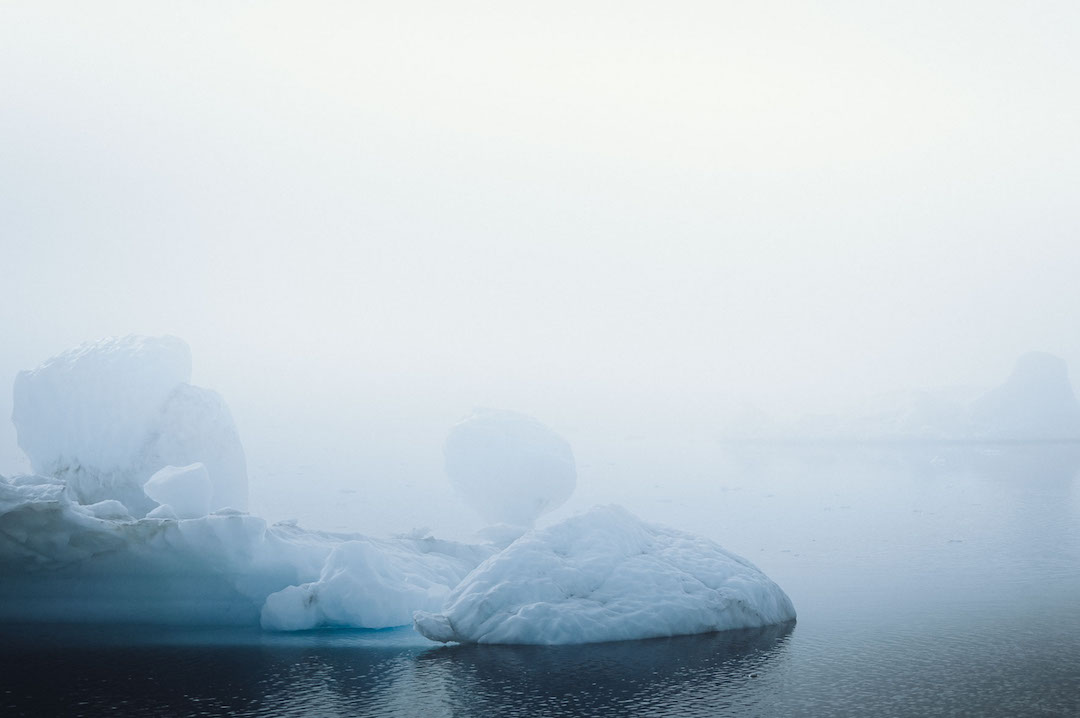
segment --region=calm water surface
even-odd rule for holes
[[[1074,446],[983,447],[726,449],[714,457],[715,477],[703,491],[623,490],[619,500],[643,516],[710,536],[756,562],[790,594],[799,613],[798,623],[764,630],[578,647],[436,647],[407,629],[270,634],[254,631],[6,626],[0,651],[0,715],[83,715],[556,716],[891,715],[1080,716],[1080,450]]]

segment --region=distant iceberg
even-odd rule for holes
[[[978,436],[993,439],[1038,440],[1080,439],[1080,405],[1068,377],[1068,367],[1064,360],[1047,353],[1033,352],[1021,356],[1004,384],[987,393],[974,402],[971,407],[972,433]]]
[[[444,446],[445,468],[452,485],[464,501],[491,523],[528,528],[540,516],[562,505],[574,492],[577,477],[574,455],[568,442],[535,418],[514,411],[479,409],[451,429]]]
[[[723,438],[732,442],[775,442],[815,440],[870,442],[1061,442],[1080,441],[1080,404],[1070,382],[1066,361],[1044,352],[1030,352],[1018,358],[1010,375],[1001,385],[989,390],[966,386],[898,392],[875,397],[848,411],[834,414],[810,414],[791,424],[771,423],[757,416],[748,430],[736,422],[726,430]]]
[[[786,594],[754,565],[706,539],[642,521],[618,506],[599,507],[542,530],[532,531],[480,565],[450,593],[440,613],[417,612],[413,621],[417,630],[430,639],[445,642],[512,644],[577,644],[693,634],[784,623],[795,619],[795,609]]]

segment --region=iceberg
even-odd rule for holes
[[[1069,379],[1068,365],[1063,359],[1044,352],[1030,352],[1020,356],[1006,380],[994,388],[959,386],[896,392],[872,397],[843,413],[805,415],[799,421],[785,425],[775,423],[770,429],[760,420],[756,433],[729,429],[723,440],[735,443],[746,441],[820,441],[967,443],[1033,442],[1063,443],[1080,441],[1080,403]]]
[[[15,379],[13,415],[19,445],[29,457],[34,474],[61,477],[79,502],[89,504],[105,500],[120,501],[134,516],[144,516],[157,506],[144,492],[143,485],[155,472],[166,466],[183,466],[198,462],[204,464],[212,487],[210,508],[247,508],[247,478],[245,457],[236,427],[226,404],[214,391],[190,385],[191,357],[187,344],[174,336],[146,337],[133,335],[88,343],[54,357],[33,370],[20,372]]]
[[[336,544],[326,560],[318,580],[286,588],[268,596],[261,611],[261,626],[269,630],[303,630],[326,626],[376,628],[408,625],[416,609],[434,610],[441,605],[452,588],[494,550],[485,546],[472,546],[430,538],[383,540],[359,537]]]
[[[471,546],[418,535],[385,539],[305,530],[291,523],[271,524],[242,510],[248,501],[244,451],[227,405],[215,392],[188,384],[192,359],[187,345],[177,337],[127,337],[87,344],[57,356],[16,378],[13,420],[35,474],[0,479],[0,620],[27,622],[116,622],[181,625],[262,625],[268,629],[295,630],[326,625],[384,628],[409,624],[414,610],[437,608],[452,588],[496,549],[490,545]]]
[[[62,478],[30,475],[0,480],[0,620],[12,622],[115,622],[166,625],[260,625],[273,630],[295,630],[326,625],[383,628],[409,624],[413,610],[433,607],[494,549],[426,538],[373,539],[362,535],[309,531],[289,523],[269,525],[261,518],[226,508],[191,520],[159,517],[132,518],[119,501],[107,500],[88,505],[79,503]],[[199,470],[188,468],[169,477],[199,476]],[[190,487],[171,487],[185,493]]]
[[[445,470],[457,493],[486,520],[493,524],[527,527],[532,525],[539,516],[560,506],[571,496],[576,486],[576,465],[569,443],[549,428],[532,417],[512,411],[479,409],[451,429],[444,446]]]
[[[565,502],[576,486],[576,467],[569,443],[535,419],[515,412],[479,411],[453,428],[445,444],[446,471],[459,492],[493,524],[483,531],[489,543],[468,544],[436,539],[422,530],[387,538],[306,530],[291,522],[272,524],[245,512],[247,480],[242,444],[224,400],[213,391],[189,385],[191,353],[179,338],[130,336],[83,345],[16,377],[13,419],[35,474],[0,479],[0,621],[177,625],[250,625],[283,632],[328,627],[387,628],[410,624],[431,640],[482,643],[571,644],[690,634],[782,624],[796,615],[786,595],[754,566],[708,540],[644,522],[618,507],[601,507],[541,530],[527,530],[537,517]]]
[[[978,436],[989,439],[1037,440],[1080,440],[1080,405],[1069,380],[1067,363],[1058,357],[1042,352],[1031,352],[1020,357],[1005,383],[987,393],[974,402],[971,408],[973,431]]]
[[[795,609],[787,595],[755,566],[707,539],[645,522],[617,506],[597,507],[542,530],[531,531],[478,566],[448,596],[440,612],[418,611],[413,618],[416,630],[432,640],[442,642],[509,644],[578,644],[685,635],[780,624],[796,619]]]
[[[199,462],[185,467],[167,466],[156,472],[143,487],[147,496],[160,505],[147,516],[162,516],[176,518],[197,518],[209,514],[210,510],[213,488],[204,465]]]

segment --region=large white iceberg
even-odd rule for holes
[[[692,634],[779,624],[795,619],[793,604],[782,590],[752,564],[707,539],[642,521],[620,507],[599,507],[542,530],[533,530],[480,565],[450,593],[440,613],[417,612],[414,618],[415,629],[432,640],[446,642],[512,644],[576,644]]]
[[[290,630],[326,625],[383,628],[408,624],[414,610],[433,607],[494,549],[425,538],[374,539],[361,535],[309,531],[288,523],[268,525],[263,519],[228,509],[194,519],[134,518],[114,499],[88,505],[77,502],[63,480],[55,477],[19,476],[0,480],[0,622],[116,622],[183,625],[263,625],[268,628]]]
[[[176,337],[127,336],[88,343],[49,359],[34,370],[20,372],[15,379],[13,415],[19,442],[36,474],[62,478],[77,500],[85,505],[105,500],[121,501],[135,516],[143,516],[156,505],[143,491],[143,485],[157,471],[167,465],[182,466],[198,462],[205,466],[212,485],[210,508],[247,508],[246,460],[233,419],[222,398],[213,391],[190,385],[191,359],[189,347]]]
[[[570,444],[552,430],[532,417],[512,411],[480,409],[453,427],[446,440],[444,450],[446,472],[459,495],[490,523],[517,526],[531,526],[537,517],[558,507],[570,497],[576,486],[576,466]]]

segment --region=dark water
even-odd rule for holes
[[[727,456],[709,490],[685,497],[666,493],[664,502],[653,505],[654,518],[711,535],[756,561],[789,592],[800,614],[797,624],[755,631],[578,647],[434,647],[409,630],[317,632],[289,635],[253,631],[4,627],[0,655],[0,715],[552,716],[895,715],[1080,716],[1080,454],[1075,447],[1005,447],[992,449],[804,450],[781,452],[759,447]],[[648,497],[625,496],[634,509],[648,516]]]

